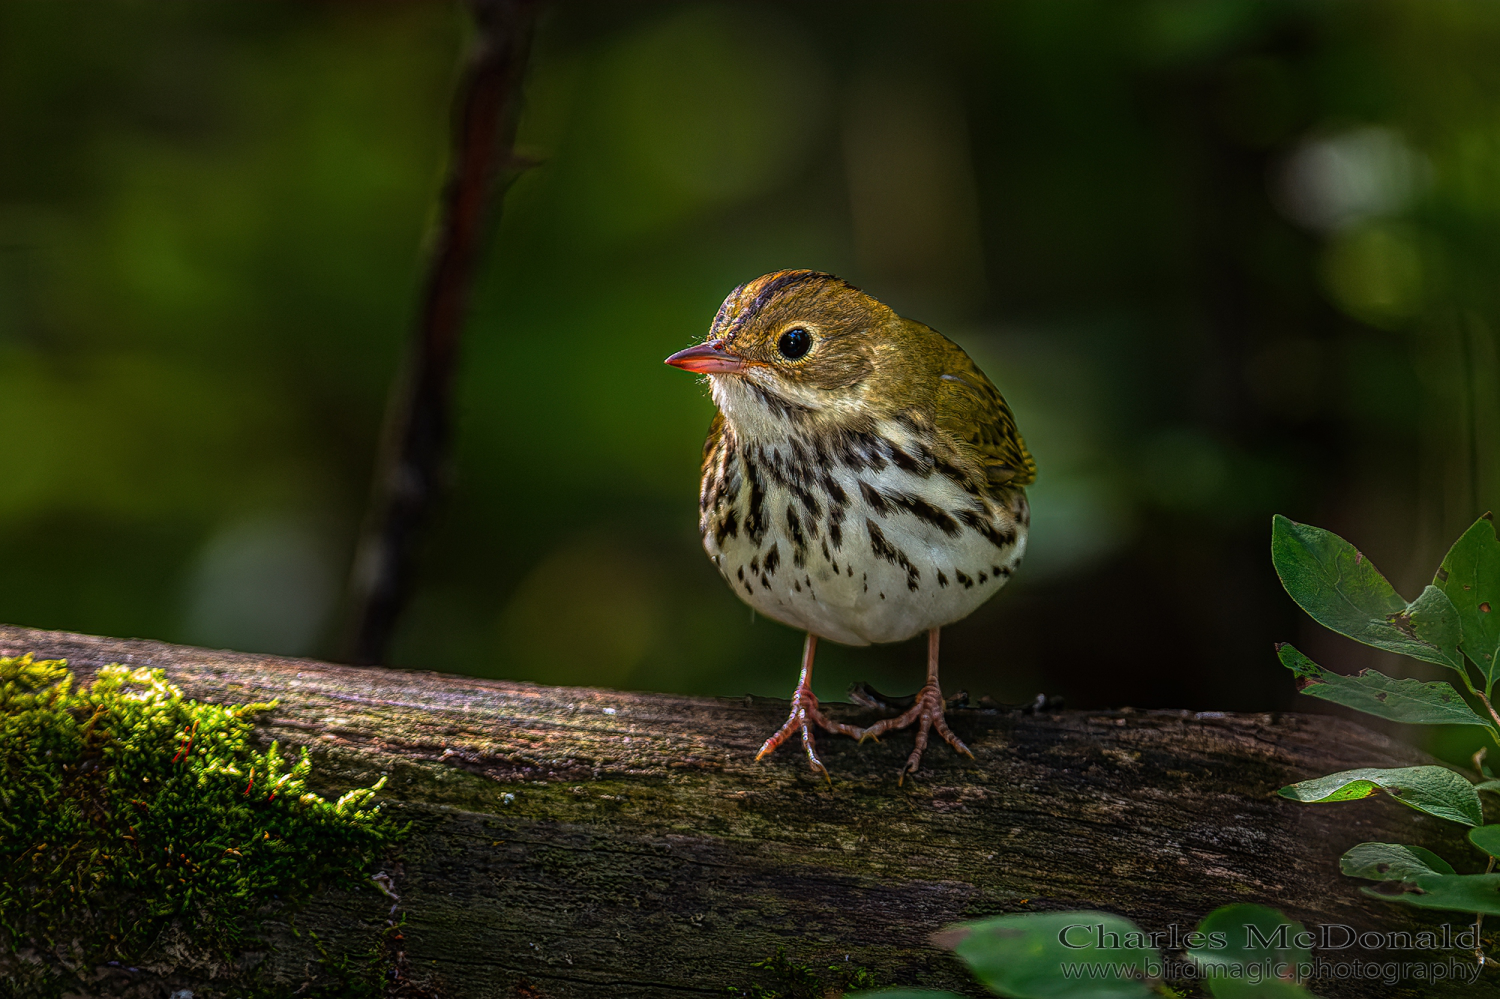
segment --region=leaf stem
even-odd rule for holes
[[[1490,727],[1490,734],[1500,747],[1500,717],[1488,696],[1476,688],[1466,668],[1458,671],[1466,687],[1480,702],[1484,707],[1495,724]]]
[[[1473,683],[1466,666],[1462,669],[1457,669],[1467,689],[1476,696],[1483,698],[1484,695],[1479,692]]]
[[[1497,713],[1489,698],[1477,691],[1476,694],[1498,727],[1500,727],[1500,713]]]
[[[1466,677],[1471,666],[1484,680],[1484,696],[1491,696],[1497,679],[1500,679],[1500,675],[1492,676],[1475,661],[1470,658],[1465,651],[1459,651],[1460,658],[1464,665],[1464,672]]]
[[[1484,919],[1484,913],[1477,913],[1474,925],[1475,933],[1475,955],[1481,969],[1487,965],[1494,963],[1485,955],[1483,945],[1480,936]],[[1495,866],[1495,858],[1491,856],[1487,865],[1486,874],[1493,873]]]

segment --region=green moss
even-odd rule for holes
[[[350,791],[334,802],[307,791],[310,763],[305,749],[295,764],[282,757],[275,743],[263,752],[251,747],[253,718],[271,704],[223,705],[189,701],[156,670],[105,667],[92,685],[77,688],[62,661],[35,661],[29,656],[0,659],[0,945],[0,963],[10,964],[10,987],[30,995],[57,992],[113,962],[134,967],[182,959],[184,948],[230,962],[265,916],[293,905],[320,887],[363,879],[395,830],[369,801],[383,783]]]
[[[809,966],[795,963],[788,959],[784,948],[778,948],[773,956],[754,963],[752,967],[762,980],[751,984],[745,988],[731,987],[726,990],[728,994],[746,996],[750,999],[821,999],[829,995],[840,995],[850,989],[868,989],[877,987],[875,978],[869,970],[859,966],[829,965],[824,975]]]

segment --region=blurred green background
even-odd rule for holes
[[[1075,704],[1270,710],[1294,701],[1270,643],[1288,638],[1334,669],[1394,665],[1307,622],[1280,590],[1267,558],[1273,511],[1340,531],[1413,596],[1463,527],[1500,500],[1500,293],[1500,6],[1484,2],[1028,2],[883,4],[556,2],[537,36],[519,145],[539,162],[512,187],[482,277],[464,350],[452,492],[426,538],[416,595],[400,628],[393,664],[566,684],[724,694],[790,692],[801,636],[751,614],[718,579],[696,539],[697,461],[712,408],[703,386],[660,360],[700,336],[730,287],[771,269],[808,266],[837,273],[965,345],[1008,397],[1040,466],[1028,560],[1003,596],[945,634],[944,684],[1013,701],[1059,692]],[[10,3],[0,7],[0,621],[302,655],[335,655],[341,592],[370,481],[385,400],[408,332],[443,165],[448,105],[468,33],[463,10],[446,4]],[[899,692],[920,685],[921,643],[868,650],[823,646],[815,687],[828,698],[860,678]]]

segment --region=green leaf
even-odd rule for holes
[[[1486,513],[1460,537],[1445,557],[1433,583],[1441,589],[1453,604],[1462,626],[1462,649],[1486,677],[1486,690],[1491,689],[1500,677],[1500,543],[1491,514]]]
[[[1372,670],[1364,670],[1354,677],[1323,670],[1290,644],[1280,644],[1277,649],[1279,658],[1296,675],[1298,690],[1307,695],[1331,701],[1383,718],[1413,724],[1445,724],[1483,726],[1488,724],[1472,710],[1460,694],[1447,682],[1424,682],[1413,679],[1394,679]]]
[[[1143,982],[1148,966],[1160,964],[1161,958],[1143,931],[1130,921],[1104,912],[1081,911],[1077,912],[1013,914],[957,925],[933,936],[933,943],[953,950],[987,988],[1014,999],[1149,999],[1153,994]]]
[[[1372,842],[1365,842],[1352,848],[1340,858],[1340,869],[1346,876],[1381,881],[1391,880],[1398,881],[1409,880],[1419,875],[1436,874],[1452,875],[1456,872],[1449,863],[1430,851],[1418,846]]]
[[[1273,519],[1272,556],[1274,566],[1289,595],[1320,624],[1363,643],[1463,671],[1463,658],[1458,650],[1461,634],[1458,613],[1443,591],[1431,585],[1409,605],[1358,549],[1333,533],[1277,515]]]
[[[1500,825],[1491,824],[1477,827],[1470,830],[1468,836],[1470,842],[1491,857],[1500,858]]]
[[[1415,907],[1491,915],[1500,915],[1500,874],[1452,875],[1428,874],[1401,881],[1385,881],[1375,886],[1362,889],[1363,893],[1371,897],[1404,903]]]
[[[1310,941],[1303,926],[1266,907],[1242,904],[1222,907],[1209,914],[1197,927],[1203,945],[1187,949],[1188,956],[1202,968],[1209,992],[1217,999],[1308,999],[1310,994],[1296,982],[1299,969],[1305,970],[1311,964]]]
[[[953,992],[931,990],[902,988],[897,987],[868,991],[845,993],[845,999],[898,999],[963,999],[965,998]]]
[[[1500,780],[1488,780],[1475,785],[1476,790],[1487,791],[1494,793],[1500,793]]]
[[[1427,814],[1472,826],[1483,824],[1482,806],[1473,785],[1459,774],[1440,766],[1430,765],[1395,769],[1356,769],[1297,783],[1280,789],[1277,794],[1291,799],[1312,803],[1352,800],[1367,797],[1379,789],[1385,790],[1397,800]]]

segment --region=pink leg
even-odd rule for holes
[[[806,638],[800,679],[792,699],[790,715],[784,725],[765,742],[757,755],[757,761],[775,750],[795,732],[799,730],[807,757],[812,768],[822,774],[831,786],[831,779],[826,768],[816,754],[812,726],[816,724],[826,730],[858,738],[861,732],[856,727],[832,721],[823,714],[811,689],[810,676],[818,637],[809,632]]]
[[[898,784],[902,783],[907,774],[916,772],[933,728],[957,751],[973,759],[973,754],[948,726],[944,716],[945,704],[938,684],[939,628],[929,630],[927,682],[918,694],[912,707],[897,717],[882,720],[860,731],[859,738],[878,737],[887,732],[904,728],[916,721],[919,725],[915,738],[915,747],[900,772]]]

